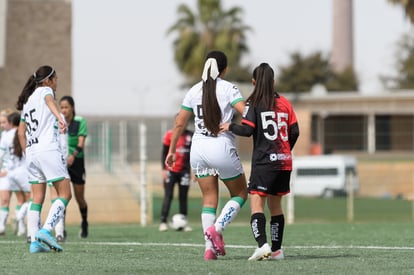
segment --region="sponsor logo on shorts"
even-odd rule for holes
[[[215,176],[219,174],[218,170],[214,168],[199,168],[198,163],[196,168],[192,167],[192,170],[195,171],[195,175],[198,177],[209,176]]]

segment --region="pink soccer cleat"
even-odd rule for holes
[[[204,256],[204,260],[208,261],[213,260],[217,260],[216,252],[211,248],[206,250],[205,251]]]
[[[206,229],[205,235],[207,238],[207,239],[211,241],[215,250],[217,255],[221,255],[224,256],[225,254],[225,249],[224,247],[225,245],[222,234],[216,231],[215,226],[213,225]]]

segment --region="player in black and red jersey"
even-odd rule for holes
[[[193,132],[187,129],[179,137],[176,147],[176,159],[174,167],[169,168],[165,166],[164,161],[168,153],[171,142],[172,130],[166,132],[163,139],[162,161],[164,188],[164,197],[161,212],[161,222],[159,227],[159,231],[167,231],[168,229],[167,220],[172,200],[173,199],[174,187],[177,182],[178,185],[179,213],[187,217],[187,209],[188,193],[191,179],[190,172],[190,151]],[[187,225],[183,230],[186,231],[192,231],[191,227]]]
[[[277,260],[285,258],[281,248],[284,228],[284,217],[281,205],[282,196],[290,193],[290,178],[292,167],[292,150],[299,135],[299,129],[295,113],[291,104],[286,98],[274,91],[274,71],[267,63],[263,63],[254,69],[252,81],[255,89],[248,98],[242,120],[242,125],[233,124],[222,124],[222,130],[229,130],[237,135],[246,136],[253,136],[254,143],[251,167],[251,174],[248,189],[251,199],[251,226],[253,234],[259,246],[248,260],[255,260],[270,259]],[[266,201],[271,215],[270,225],[271,241],[271,247],[267,244],[266,228],[266,218],[264,214],[264,208]]]

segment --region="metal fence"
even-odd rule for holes
[[[88,162],[102,163],[107,171],[111,172],[113,168],[114,162],[127,163],[135,163],[140,161],[140,143],[144,137],[147,141],[146,148],[146,157],[148,161],[160,161],[162,146],[162,139],[164,134],[173,124],[173,119],[153,119],[121,120],[116,121],[110,120],[88,120],[88,136],[86,145],[86,149],[88,153]],[[145,133],[143,133],[142,126],[145,126]]]

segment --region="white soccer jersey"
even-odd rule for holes
[[[59,149],[59,136],[58,121],[45,103],[45,98],[48,94],[54,97],[54,91],[49,87],[38,87],[29,98],[27,102],[24,104],[20,119],[26,123],[26,155],[32,152],[47,151]]]
[[[16,128],[13,128],[9,130],[4,130],[2,133],[0,141],[0,149],[2,152],[2,160],[0,160],[2,164],[2,169],[9,169],[11,153],[13,148],[13,141],[16,130]]]
[[[198,177],[210,176],[211,175],[216,176],[217,175],[223,180],[230,179],[244,173],[237,151],[235,144],[235,136],[229,131],[220,134],[214,138],[209,131],[205,128],[203,119],[202,108],[202,81],[192,87],[185,96],[181,108],[193,112],[195,116],[195,131],[192,142],[190,161],[193,173]],[[238,88],[230,82],[217,78],[216,95],[221,111],[222,118],[221,123],[231,122],[234,114],[233,106],[237,103],[244,100]]]
[[[221,123],[230,123],[234,115],[234,111],[233,106],[237,103],[243,100],[241,93],[235,85],[227,81],[217,77],[216,94],[217,98],[222,114],[222,118]],[[183,101],[182,105],[182,109],[188,110],[193,112],[195,116],[195,130],[194,139],[201,138],[208,136],[211,136],[211,133],[205,128],[203,119],[202,108],[202,95],[203,93],[202,88],[203,82],[201,81],[193,86],[187,93]],[[219,134],[219,137],[224,136],[234,140],[234,135],[229,131]]]

